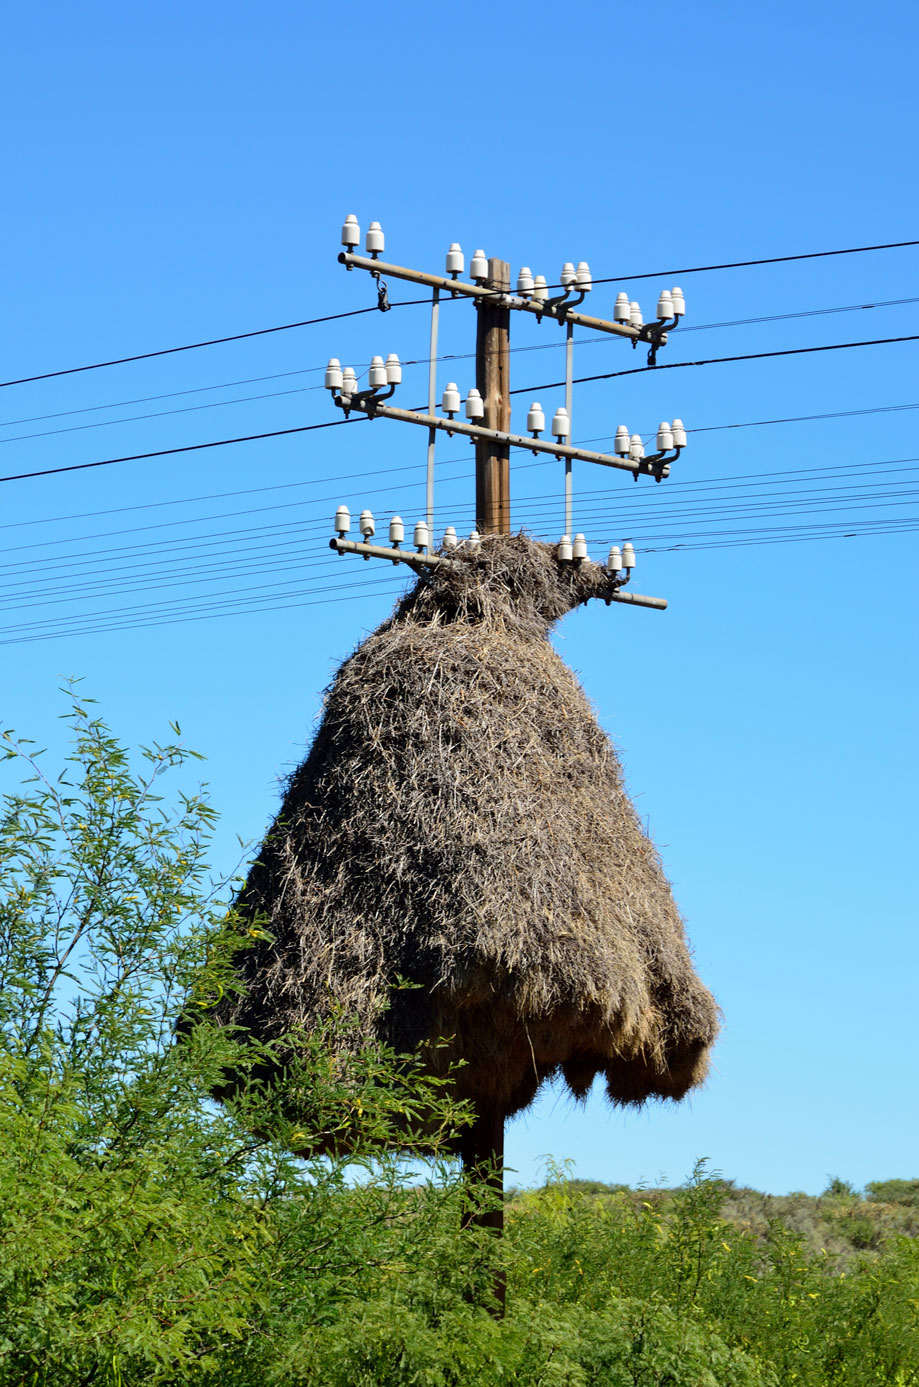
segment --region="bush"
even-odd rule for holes
[[[278,1096],[255,1078],[272,1051],[208,1023],[209,1010],[234,981],[234,960],[258,926],[234,918],[232,881],[210,881],[205,863],[215,815],[200,791],[179,793],[173,811],[157,796],[167,774],[187,776],[190,755],[176,740],[143,751],[138,769],[84,700],[70,710],[75,749],[64,774],[51,782],[32,746],[3,734],[7,769],[25,768],[26,782],[5,797],[0,822],[0,1387],[401,1387],[490,1387],[503,1382],[538,1387],[902,1387],[919,1382],[919,1251],[911,1181],[876,1182],[864,1201],[848,1189],[780,1200],[734,1187],[700,1166],[679,1190],[633,1191],[551,1172],[544,1188],[508,1200],[503,1244],[486,1229],[461,1227],[470,1196],[450,1158],[408,1162],[393,1148],[396,1124],[419,1103],[440,1113],[444,1147],[467,1115],[405,1055],[356,1048],[347,1060],[320,1035],[288,1037],[299,1058],[289,1078],[309,1097],[312,1130],[349,1126],[355,1154],[343,1161],[293,1159],[289,1149],[304,1142],[286,1123]],[[208,1096],[228,1068],[241,1078],[233,1102],[217,1107]],[[507,1316],[492,1315],[496,1274],[507,1280]]]
[[[164,775],[187,768],[191,755],[175,741],[143,750],[138,770],[86,702],[75,698],[70,716],[75,749],[57,783],[46,777],[34,746],[3,733],[4,760],[26,772],[23,786],[3,799],[0,842],[0,1383],[158,1383],[203,1378],[240,1348],[271,1341],[295,1287],[314,1313],[330,1315],[335,1304],[362,1289],[380,1249],[374,1231],[406,1216],[397,1159],[385,1154],[394,1116],[424,1096],[442,1113],[445,1138],[461,1114],[446,1096],[385,1050],[357,1052],[345,1067],[314,1037],[299,1040],[301,1062],[294,1080],[310,1092],[316,1120],[350,1124],[357,1133],[355,1161],[368,1167],[363,1187],[352,1192],[342,1162],[299,1163],[288,1155],[289,1129],[277,1112],[273,1094],[245,1076],[255,1074],[267,1053],[207,1023],[208,1009],[233,981],[233,960],[254,929],[241,926],[225,903],[234,883],[209,881],[205,862],[215,814],[199,791],[179,793],[177,810],[167,811],[157,792]],[[217,1108],[208,1095],[226,1067],[243,1076],[239,1095],[229,1106]],[[198,1017],[183,1044],[173,1038],[179,1016]]]
[[[912,1208],[919,1208],[919,1180],[895,1179],[871,1182],[866,1185],[867,1198],[873,1202],[894,1204],[906,1206]]]

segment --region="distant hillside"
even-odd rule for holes
[[[769,1195],[722,1178],[712,1183],[721,1191],[714,1211],[720,1218],[763,1241],[773,1226],[781,1223],[811,1255],[826,1256],[828,1267],[840,1271],[867,1253],[878,1253],[891,1235],[919,1238],[919,1179],[892,1179],[870,1182],[862,1192],[835,1176],[818,1197],[796,1191],[784,1196]],[[649,1206],[666,1217],[682,1194],[680,1189],[631,1187],[575,1178],[563,1181],[564,1188],[572,1195],[603,1201],[627,1199],[636,1209]],[[526,1191],[511,1189],[509,1200],[526,1200]]]

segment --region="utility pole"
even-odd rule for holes
[[[522,267],[512,292],[510,265],[477,249],[470,261],[468,280],[464,278],[465,258],[457,242],[450,245],[443,275],[382,261],[384,234],[377,221],[367,231],[365,255],[359,252],[360,228],[353,213],[344,220],[340,261],[347,269],[367,271],[376,283],[379,310],[386,312],[390,306],[385,275],[432,290],[427,412],[388,403],[402,379],[402,366],[396,353],[373,356],[366,385],[336,358],[329,359],[324,384],[347,418],[354,410],[372,419],[388,419],[424,427],[428,433],[426,519],[415,524],[409,550],[402,518],[394,515],[389,524],[389,547],[372,543],[376,523],[370,510],[360,512],[360,541],[347,538],[352,523],[347,506],[338,507],[331,549],[423,569],[456,563],[451,554],[459,547],[475,551],[483,536],[510,535],[510,453],[513,448],[551,456],[564,463],[564,529],[555,551],[559,564],[590,564],[585,534],[574,532],[573,461],[585,462],[663,481],[687,444],[686,431],[680,419],[658,426],[655,451],[646,453],[641,435],[618,425],[612,453],[602,453],[577,446],[572,442],[573,332],[578,327],[624,339],[634,348],[646,344],[650,368],[686,312],[682,290],[661,290],[654,320],[645,323],[638,303],[619,291],[611,320],[583,313],[580,306],[595,286],[587,262],[565,262],[556,285]],[[534,400],[526,416],[526,432],[511,432],[509,321],[512,311],[555,322],[565,330],[565,395],[551,419],[549,441],[543,405]],[[437,554],[434,536],[435,441],[439,432],[468,438],[475,446],[475,530],[464,540],[448,525]],[[464,397],[454,381],[447,384],[437,411],[436,372],[439,304],[444,296],[473,299],[478,315],[476,338],[476,384]],[[630,581],[635,556],[631,541],[621,547],[613,543],[603,569],[608,581],[597,595],[604,600],[663,610],[665,600],[619,590]]]
[[[480,1101],[475,1102],[473,1123],[462,1130],[460,1138],[460,1156],[468,1191],[472,1195],[477,1186],[485,1188],[494,1201],[491,1206],[479,1211],[471,1207],[463,1219],[464,1226],[474,1225],[488,1229],[498,1236],[502,1236],[504,1229],[504,1115],[498,1104]],[[503,1273],[499,1272],[495,1277],[493,1285],[494,1295],[501,1315],[504,1311],[506,1296],[506,1284]]]
[[[347,418],[353,410],[373,420],[383,418],[427,429],[426,520],[415,523],[410,550],[401,516],[389,521],[389,547],[373,543],[376,523],[370,510],[360,512],[358,541],[348,538],[352,520],[347,506],[338,506],[330,547],[339,553],[405,564],[418,571],[449,571],[479,551],[483,536],[511,535],[510,452],[512,448],[549,456],[564,464],[564,531],[554,551],[560,569],[591,564],[584,533],[573,534],[573,461],[599,465],[662,481],[687,444],[681,419],[658,426],[655,450],[647,456],[641,436],[619,424],[612,453],[589,451],[572,442],[573,330],[580,327],[649,346],[648,365],[654,367],[658,352],[686,312],[681,289],[661,291],[654,321],[644,324],[639,305],[620,290],[611,319],[599,319],[578,310],[594,286],[587,262],[564,264],[557,286],[522,267],[512,294],[510,264],[476,250],[464,280],[465,259],[458,243],[449,246],[444,276],[382,261],[384,235],[377,221],[368,228],[365,254],[359,253],[360,229],[352,214],[344,222],[339,260],[347,269],[367,271],[377,284],[378,306],[384,313],[390,306],[384,275],[432,290],[427,412],[388,403],[402,379],[402,366],[396,353],[373,356],[366,385],[336,358],[329,360],[324,384]],[[534,400],[526,417],[526,431],[511,432],[509,329],[511,311],[556,321],[565,331],[565,396],[552,417],[549,442],[543,406]],[[504,1108],[486,1093],[476,1096],[473,1121],[460,1135],[459,1150],[470,1195],[464,1222],[503,1231]],[[435,449],[438,432],[467,438],[475,447],[475,530],[462,541],[450,525],[438,547],[433,534]],[[437,413],[436,368],[440,300],[446,296],[471,298],[477,307],[476,382],[463,399],[456,382],[447,383]],[[630,579],[636,558],[631,541],[611,546],[604,566],[591,569],[598,576],[594,595],[605,600],[662,610],[667,601],[621,590]],[[487,1208],[476,1208],[475,1188],[486,1189],[493,1196]],[[496,1300],[503,1309],[505,1285],[499,1277],[495,1285]]]
[[[478,314],[476,340],[476,384],[484,404],[484,428],[506,434],[510,431],[511,417],[509,338],[510,311],[498,298],[476,300]],[[482,534],[510,534],[510,452],[508,444],[478,438],[475,443],[476,455],[476,515],[478,528]],[[510,264],[498,259],[489,259],[487,287],[502,296],[510,292]]]

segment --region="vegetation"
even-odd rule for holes
[[[228,910],[235,884],[209,881],[206,864],[214,815],[201,792],[176,792],[173,810],[157,794],[167,772],[184,785],[191,755],[175,742],[143,751],[136,766],[83,700],[73,699],[73,755],[61,777],[47,778],[34,747],[3,735],[8,771],[22,770],[0,813],[0,1387],[123,1387],[198,1384],[202,1387],[369,1387],[373,1384],[647,1387],[909,1387],[919,1381],[919,1181],[887,1180],[869,1185],[865,1199],[836,1179],[821,1198],[760,1196],[698,1169],[682,1189],[637,1191],[568,1179],[556,1169],[542,1188],[509,1197],[503,1245],[481,1229],[459,1227],[468,1196],[446,1151],[465,1113],[445,1088],[384,1047],[327,1047],[321,1034],[296,1037],[299,1060],[286,1071],[314,1136],[346,1131],[349,1159],[302,1161],[288,1154],[305,1143],[260,1077],[279,1057],[207,1022],[234,978],[233,960],[260,927]],[[436,1155],[410,1164],[412,1114],[438,1117],[423,1139]],[[231,1103],[218,1107],[208,1096],[228,1069],[240,1080]],[[507,1277],[507,1316],[490,1314],[490,1292],[499,1269]],[[410,1160],[387,1150],[396,1130]]]

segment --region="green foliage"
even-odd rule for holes
[[[387,1247],[377,1232],[406,1215],[395,1157],[377,1159],[363,1188],[351,1191],[342,1163],[298,1163],[287,1152],[296,1138],[254,1076],[270,1055],[207,1023],[208,1008],[233,983],[232,960],[250,935],[224,903],[233,883],[209,881],[205,859],[215,815],[200,792],[179,792],[177,809],[166,810],[157,792],[164,774],[186,768],[190,755],[176,741],[143,749],[138,770],[85,701],[73,700],[73,754],[56,782],[47,777],[35,748],[3,733],[3,758],[25,773],[25,784],[4,798],[0,834],[0,1383],[204,1381],[218,1363],[279,1323],[292,1287],[323,1313],[352,1294]],[[393,1120],[424,1100],[439,1110],[446,1139],[461,1115],[448,1097],[382,1050],[332,1057],[320,1036],[298,1039],[301,1059],[289,1076],[307,1095],[315,1128],[350,1126],[357,1164],[370,1165],[392,1136]],[[241,1076],[240,1093],[228,1107],[216,1107],[208,1094],[227,1068]],[[175,1024],[181,1016],[197,1018],[179,1044]]]
[[[774,1199],[711,1176],[702,1163],[680,1190],[632,1190],[550,1173],[544,1188],[508,1199],[503,1244],[484,1229],[460,1227],[469,1197],[446,1150],[464,1115],[445,1087],[422,1077],[408,1058],[316,1035],[288,1037],[301,1131],[292,1131],[276,1096],[257,1080],[273,1052],[209,1024],[210,1008],[234,982],[233,962],[259,926],[240,922],[228,907],[233,881],[211,882],[205,862],[215,815],[200,791],[177,792],[172,810],[157,795],[167,773],[185,784],[191,755],[175,741],[143,751],[137,767],[83,700],[71,710],[74,752],[61,777],[47,778],[33,747],[2,736],[9,770],[25,769],[25,782],[6,797],[0,817],[0,1387],[370,1387],[375,1383],[427,1387],[779,1387],[916,1387],[919,1382],[919,1250],[916,1181],[876,1182],[863,1200],[840,1180],[823,1197]],[[444,1156],[430,1163],[411,1159],[403,1120],[422,1107],[439,1113]],[[312,1134],[347,1129],[354,1154],[347,1161],[293,1159]],[[241,1079],[237,1096],[221,1107],[208,1096],[228,1069]],[[507,1279],[507,1316],[496,1319],[491,1295],[498,1273]]]
[[[919,1241],[892,1232],[874,1255],[850,1256],[848,1271],[835,1269],[824,1251],[810,1252],[797,1232],[777,1217],[756,1232],[723,1215],[736,1193],[699,1164],[688,1183],[677,1191],[614,1192],[585,1199],[559,1178],[537,1193],[519,1197],[511,1207],[512,1237],[508,1240],[515,1267],[511,1285],[523,1294],[539,1285],[547,1299],[598,1310],[623,1293],[648,1306],[663,1302],[687,1322],[714,1332],[722,1342],[751,1356],[766,1381],[800,1384],[804,1387],[861,1387],[919,1382]]]
[[[870,1182],[866,1185],[867,1198],[873,1202],[907,1206],[919,1209],[919,1180],[890,1179],[890,1180]]]

